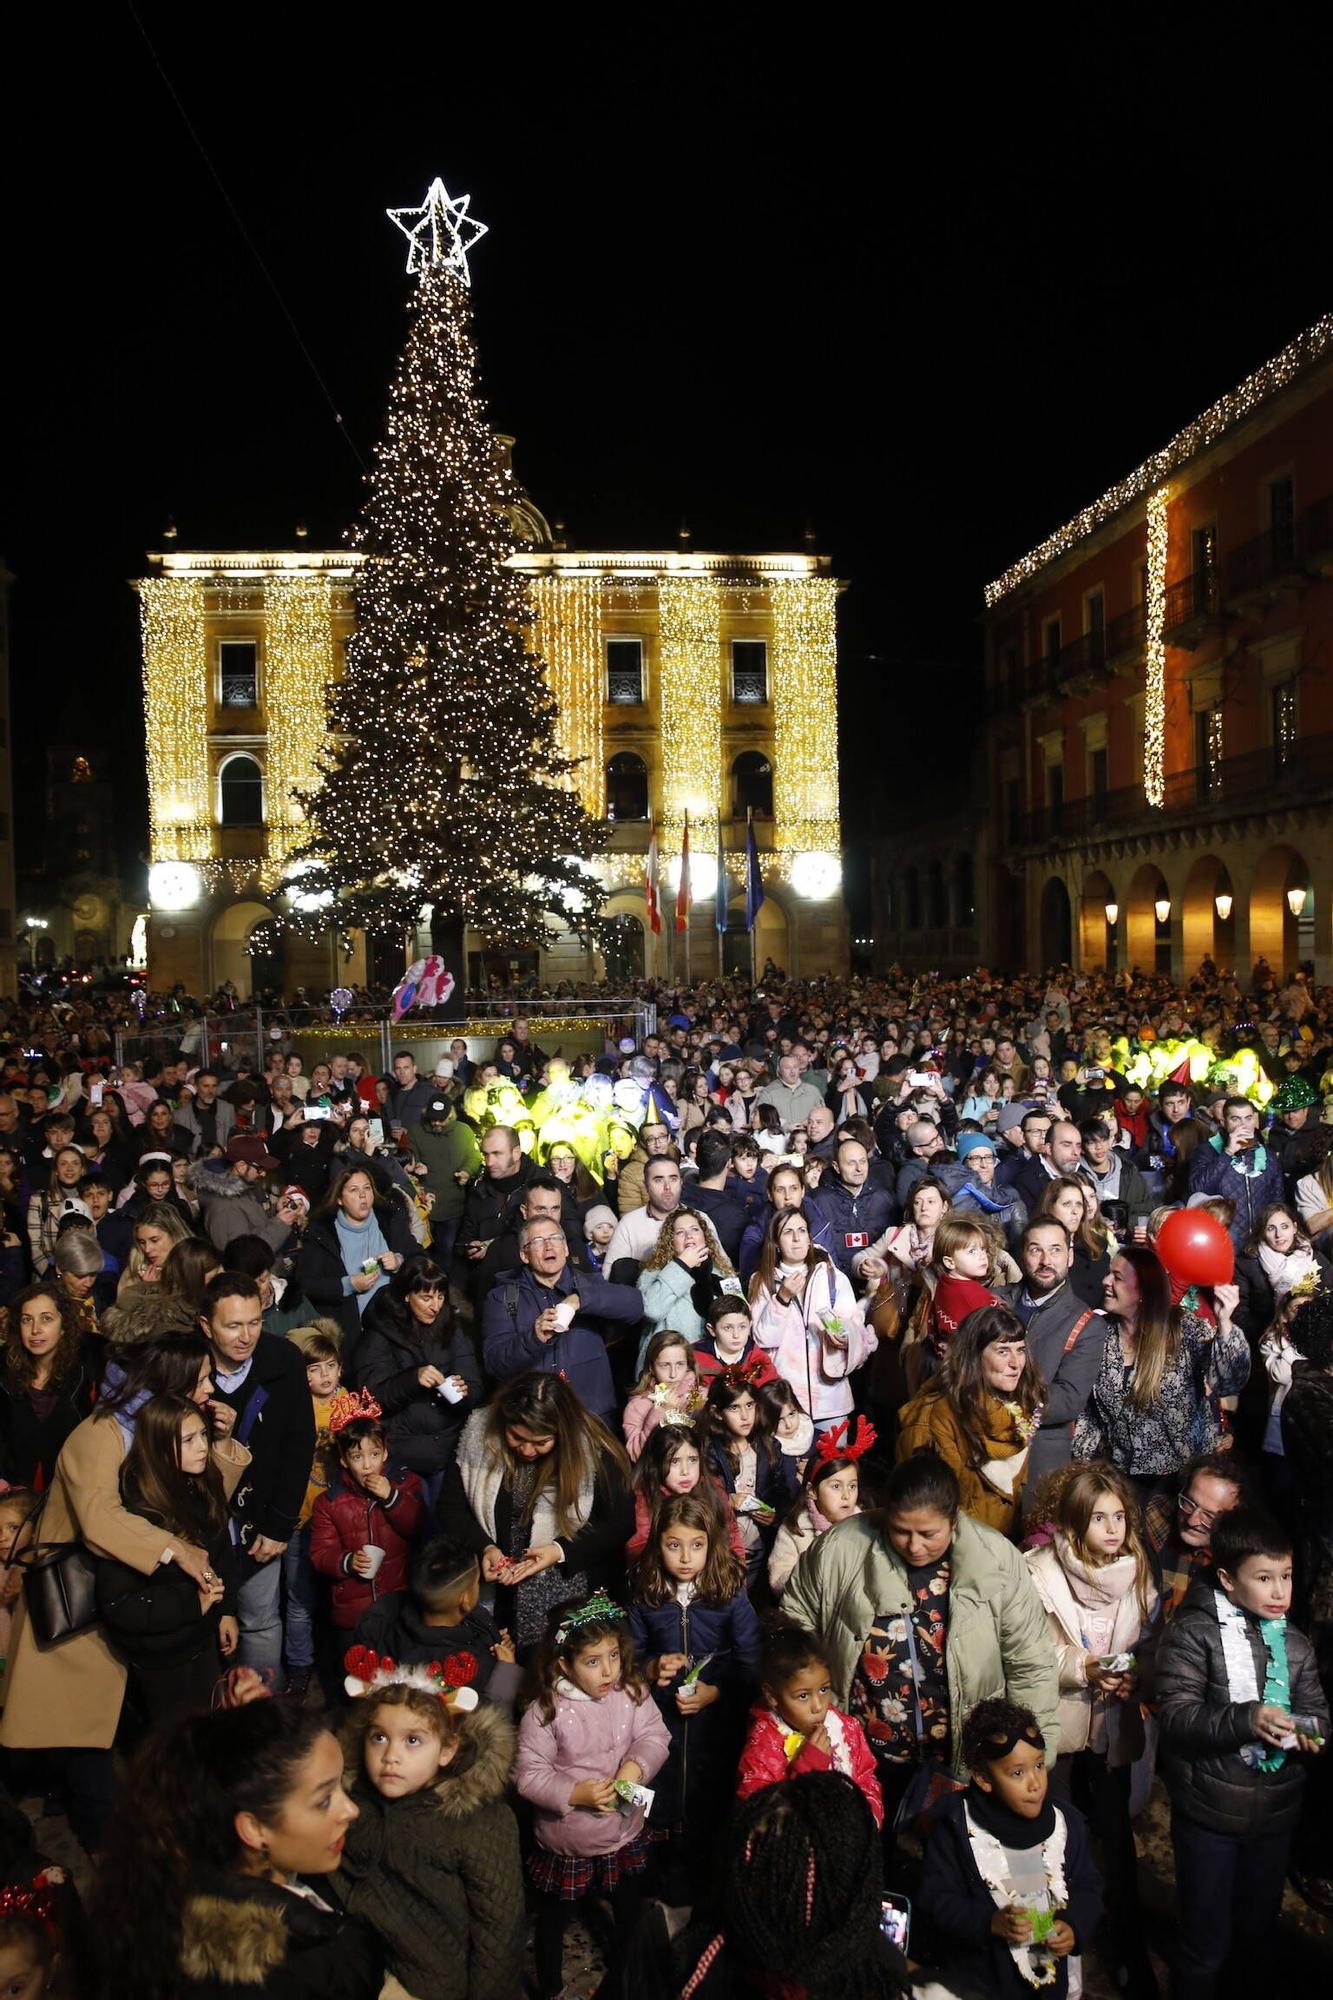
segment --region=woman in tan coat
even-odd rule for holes
[[[1047,1390],[1027,1352],[1023,1323],[1006,1307],[993,1304],[968,1313],[953,1334],[941,1370],[901,1412],[896,1455],[901,1462],[920,1449],[931,1450],[949,1465],[958,1479],[963,1512],[1006,1535],[1016,1522],[1032,1437],[1036,1432]]]
[[[106,1388],[107,1400],[69,1435],[60,1453],[37,1532],[44,1545],[81,1539],[92,1552],[149,1574],[164,1560],[176,1561],[203,1589],[209,1581],[207,1555],[123,1508],[119,1485],[121,1464],[133,1434],[135,1413],[150,1398],[163,1393],[187,1396],[209,1412],[216,1438],[212,1451],[229,1498],[251,1456],[228,1436],[235,1413],[211,1401],[213,1385],[209,1352],[202,1335],[178,1333],[127,1351],[122,1378]],[[98,1625],[48,1646],[35,1638],[20,1597],[11,1636],[0,1741],[7,1750],[56,1752],[68,1788],[71,1825],[87,1847],[96,1847],[112,1802],[111,1754],[126,1685],[127,1668]]]

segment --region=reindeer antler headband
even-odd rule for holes
[[[851,1421],[850,1417],[821,1434],[816,1445],[815,1456],[816,1464],[824,1464],[836,1460],[858,1460],[867,1453],[877,1440],[877,1432],[864,1416],[858,1416],[854,1438],[851,1433]]]

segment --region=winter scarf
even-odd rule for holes
[[[1245,1612],[1219,1588],[1214,1594],[1231,1703],[1238,1704],[1265,1703],[1289,1712],[1290,1688],[1285,1617],[1256,1620],[1267,1658],[1263,1692],[1260,1696]],[[1248,1766],[1269,1773],[1279,1771],[1286,1761],[1286,1751],[1279,1749],[1264,1751],[1256,1744],[1242,1745],[1240,1755]]]
[[[1044,1875],[1046,1908],[1053,1913],[1067,1906],[1068,1896],[1064,1871],[1066,1823],[1048,1797],[1038,1818],[1028,1822],[995,1806],[993,1801],[974,1786],[965,1794],[964,1815],[974,1863],[997,1908],[1034,1908],[1031,1887],[1016,1882],[1012,1855],[1040,1846],[1040,1858],[1031,1872]],[[1026,1985],[1037,1988],[1056,1984],[1059,1963],[1038,1944],[1017,1944],[1009,1947],[1014,1966]]]
[[[363,1223],[355,1223],[340,1210],[335,1217],[335,1227],[346,1271],[350,1276],[361,1271],[366,1264],[389,1249],[373,1210]],[[364,1315],[369,1301],[389,1282],[387,1274],[381,1269],[373,1286],[354,1294],[359,1314]]]

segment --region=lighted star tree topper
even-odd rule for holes
[[[361,520],[351,537],[367,558],[355,581],[356,630],[347,645],[345,674],[328,694],[329,743],[320,786],[300,794],[310,835],[296,855],[302,892],[287,921],[302,929],[408,929],[431,904],[437,919],[461,919],[499,947],[552,942],[560,930],[596,934],[602,889],[582,865],[603,843],[606,829],[585,812],[555,740],[556,711],[542,661],[525,643],[532,616],[524,579],[505,564],[515,545],[510,516],[521,496],[492,434],[477,383],[465,255],[483,229],[436,179],[419,209],[387,211],[409,240],[408,267],[417,281]]]

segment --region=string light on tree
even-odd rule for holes
[[[511,519],[521,498],[489,425],[477,382],[465,268],[444,238],[411,231],[418,282],[409,303],[409,323],[355,541],[365,558],[353,582],[357,626],[347,642],[345,676],[329,690],[322,781],[299,792],[309,835],[290,858],[308,863],[288,923],[315,932],[335,918],[342,930],[409,930],[429,903],[438,919],[460,920],[501,948],[549,944],[562,932],[594,933],[600,886],[582,866],[606,838],[570,782],[576,768],[558,743],[556,706],[541,660],[527,650],[533,611],[525,578],[509,564],[515,548]]]

